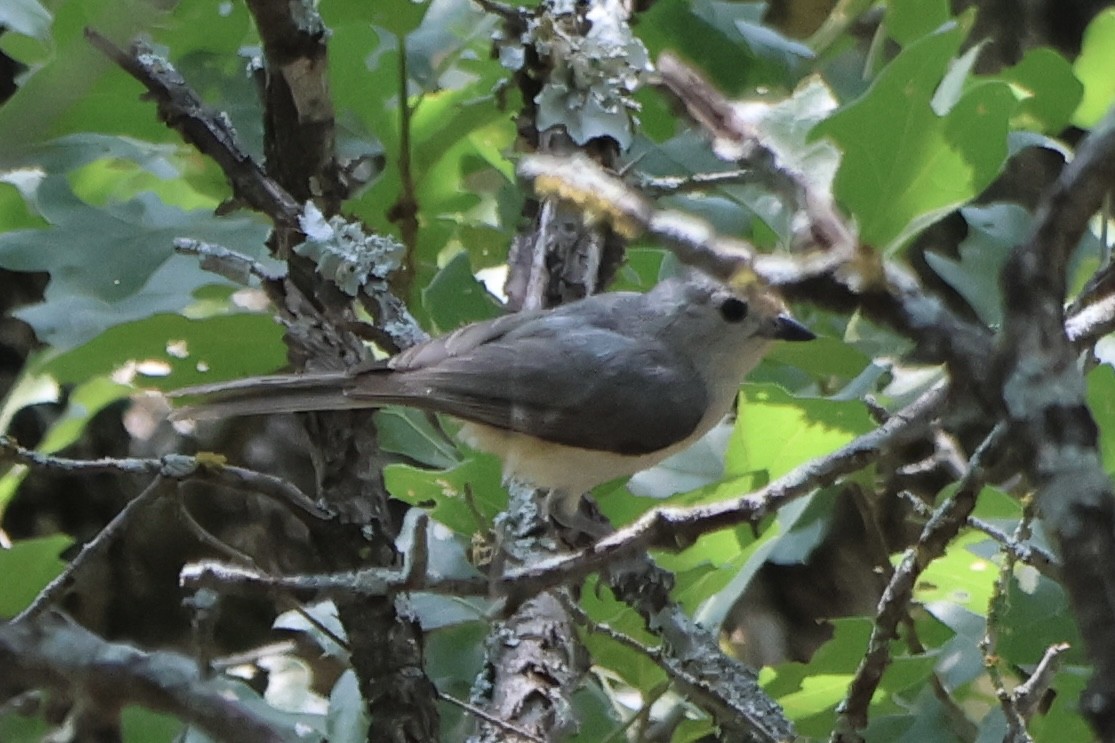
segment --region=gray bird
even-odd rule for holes
[[[463,421],[459,436],[469,446],[499,456],[506,477],[562,493],[559,511],[574,513],[581,494],[602,483],[646,469],[695,442],[728,414],[744,376],[758,364],[774,340],[807,341],[816,336],[787,314],[779,300],[755,287],[737,292],[693,272],[685,277],[664,280],[648,293],[618,292],[595,295],[551,310],[527,311],[469,325],[411,348],[391,358],[347,372],[271,375],[181,389],[172,396],[201,396],[203,404],[175,411],[175,418],[403,406],[450,415]]]

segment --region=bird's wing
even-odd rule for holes
[[[534,332],[520,324],[517,331],[487,340],[457,355],[445,355],[424,367],[399,369],[389,375],[374,371],[353,377],[344,394],[355,402],[375,399],[450,414],[460,418],[526,434],[564,445],[635,455],[657,451],[685,439],[696,429],[708,406],[707,389],[690,362],[657,342],[636,341],[615,330],[599,327],[563,328],[551,319]]]
[[[501,316],[493,319],[469,324],[445,335],[433,338],[406,350],[388,360],[387,367],[400,371],[428,367],[448,358],[464,355],[481,345],[497,340],[525,325],[529,325],[546,316],[546,311],[524,311]]]

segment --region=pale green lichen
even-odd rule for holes
[[[542,88],[534,100],[538,107],[537,126],[540,131],[561,125],[578,145],[582,145],[594,138],[606,136],[616,140],[622,149],[630,146],[638,105],[632,97],[644,73],[651,69],[648,53],[641,41],[632,34],[621,8],[611,3],[598,3],[584,16],[591,28],[583,34],[573,29],[579,20],[576,14],[576,4],[567,0],[554,0],[547,9],[530,20],[524,33],[517,39],[497,37],[500,60],[507,69],[520,70],[524,64],[526,47],[533,47],[538,55],[548,63],[549,71]]]
[[[294,247],[295,252],[314,261],[320,274],[334,281],[339,288],[350,296],[356,296],[361,290],[370,295],[383,288],[387,277],[399,267],[404,251],[403,246],[392,238],[367,234],[359,224],[337,216],[326,219],[314,204],[307,204],[300,219],[300,226],[307,239]]]

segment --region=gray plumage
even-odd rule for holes
[[[787,316],[776,300],[755,291],[744,297],[706,279],[691,276],[664,281],[647,294],[620,292],[598,295],[551,310],[524,312],[474,324],[412,348],[388,360],[348,372],[268,376],[182,389],[173,396],[201,396],[204,404],[176,411],[175,417],[217,417],[246,414],[402,406],[452,415],[474,425],[464,432],[469,443],[502,456],[509,471],[543,487],[586,487],[645,468],[702,435],[728,411],[742,377],[759,361],[772,339],[805,340],[813,335]],[[533,462],[552,453],[533,451],[549,442],[568,457],[565,447],[603,454],[566,482],[548,461],[543,467]]]

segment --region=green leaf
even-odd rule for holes
[[[735,475],[764,469],[771,479],[777,478],[810,459],[833,451],[874,426],[864,406],[856,401],[838,401],[813,398],[796,398],[775,385],[747,383],[742,387],[738,417],[726,460],[727,472]]]
[[[48,740],[52,732],[56,732],[56,728],[49,726],[41,716],[27,717],[13,711],[0,715],[0,740],[9,741],[17,743]]]
[[[837,338],[823,335],[808,343],[785,343],[775,345],[765,358],[765,362],[776,362],[780,365],[804,371],[816,378],[850,380],[860,375],[871,363],[871,358],[852,345]]]
[[[16,314],[34,327],[39,338],[62,351],[88,341],[109,327],[162,312],[179,310],[193,302],[193,292],[202,286],[227,282],[202,270],[195,258],[174,254],[172,240],[184,235],[221,244],[250,253],[259,251],[266,236],[262,225],[244,217],[219,219],[207,212],[185,212],[166,205],[146,193],[124,204],[113,204],[95,208],[75,198],[63,177],[47,176],[37,191],[37,203],[51,227],[37,230],[20,230],[0,235],[0,266],[14,270],[50,272],[51,276],[43,304],[21,310]]]
[[[445,432],[436,426],[425,412],[411,409],[394,407],[378,410],[375,414],[376,424],[379,435],[379,444],[383,451],[401,454],[421,464],[438,469],[450,468],[461,461],[456,447]]]
[[[207,382],[214,382],[274,371],[286,363],[281,327],[268,315],[241,313],[194,320],[171,314],[155,314],[136,321],[112,327],[85,344],[45,362],[41,371],[52,374],[61,382],[79,382],[93,375],[107,375],[136,361],[135,369],[146,386],[169,389]]]
[[[1068,124],[1082,99],[1084,91],[1082,83],[1074,76],[1072,67],[1066,59],[1051,49],[1042,47],[1027,50],[1022,59],[1015,65],[1002,71],[999,75],[1014,87],[1022,101],[1012,123],[1015,127],[1056,134],[1060,133]]]
[[[154,712],[145,708],[131,705],[125,707],[121,712],[120,721],[124,741],[141,741],[153,743],[170,743],[177,740],[182,733],[184,726],[183,722],[171,715]]]
[[[427,637],[426,671],[439,688],[463,687],[466,692],[485,662],[485,636],[488,631],[487,623],[476,622],[450,626],[431,633]]]
[[[757,572],[763,567],[782,530],[776,526],[766,529],[760,536],[749,543],[742,543],[735,548],[739,553],[730,564],[724,566],[724,571],[731,571],[736,565],[740,566],[730,573],[730,579],[723,588],[702,605],[694,615],[695,619],[706,627],[719,628],[723,625],[729,613],[749,586]]]
[[[689,491],[693,491],[721,480],[724,474],[724,453],[732,427],[726,423],[720,423],[698,441],[655,466],[635,474],[627,483],[628,491],[641,498],[661,499]],[[642,512],[635,513],[615,514],[622,520],[612,523],[624,523]],[[683,498],[674,501],[698,502],[704,499]]]
[[[906,46],[937,29],[952,18],[947,0],[890,0],[887,4],[885,26],[888,33],[899,45]]]
[[[653,689],[666,681],[665,672],[649,657],[600,633],[584,632],[583,637],[584,645],[588,649],[595,664],[607,669],[632,687],[644,690]],[[640,618],[631,608],[616,599],[610,591],[602,586],[597,578],[592,577],[587,580],[581,595],[581,607],[595,622],[606,625],[631,637],[646,647],[655,647],[661,640],[646,631]]]
[[[1083,85],[1083,97],[1072,117],[1073,124],[1083,128],[1090,128],[1099,122],[1115,101],[1115,67],[1111,63],[1111,49],[1115,47],[1115,8],[1108,8],[1095,17],[1084,32],[1081,52],[1073,66],[1074,74]]]
[[[161,142],[179,141],[178,136],[159,121],[150,103],[140,99],[142,88],[138,83],[85,40],[83,34],[86,27],[94,28],[107,37],[120,41],[139,35],[168,17],[167,7],[131,0],[122,0],[116,3],[100,5],[86,2],[51,2],[51,8],[55,15],[50,31],[50,44],[45,46],[48,54],[38,59],[16,94],[0,108],[0,131],[5,132],[5,144],[41,141],[76,131],[95,131],[133,136]]]
[[[701,68],[710,79],[730,95],[761,86],[771,86],[787,89],[793,87],[813,53],[805,45],[782,36],[772,29],[761,25],[765,3],[735,3],[712,0],[663,0],[653,4],[650,10],[640,15],[638,34],[647,46],[653,59],[662,51],[668,49],[684,57]],[[733,60],[731,64],[724,64],[725,59]]]
[[[799,499],[781,508],[778,513],[778,520],[783,532],[778,538],[768,558],[769,562],[785,565],[803,564],[823,541],[829,530],[831,516],[841,489],[836,486],[822,489],[804,498]]]
[[[74,542],[68,535],[58,535],[17,541],[8,549],[0,549],[0,617],[11,618],[27,607],[31,602],[67,565],[59,556]]]
[[[828,710],[831,724],[831,710],[847,691],[848,683],[857,666],[869,639],[872,625],[868,619],[835,619],[833,637],[820,648],[808,664],[789,662],[762,669],[759,678],[765,690],[777,699],[791,719],[798,722]],[[800,729],[800,733],[809,734],[810,730]]]
[[[827,736],[835,719],[835,707],[847,693],[848,685],[867,647],[872,627],[871,620],[857,618],[833,620],[834,636],[820,648],[809,663],[787,663],[761,671],[760,678],[765,690],[776,698],[804,735]],[[931,654],[916,656],[895,655],[889,664],[870,707],[872,717],[899,709],[893,697],[919,684],[925,683],[938,658]]]
[[[406,40],[408,59],[407,74],[428,92],[446,87],[449,74],[467,71],[473,74],[496,74],[497,65],[487,63],[485,58],[490,50],[492,36],[499,22],[495,14],[483,12],[479,6],[469,0],[442,0],[434,6],[434,12],[427,13],[419,27],[410,32]]]
[[[884,69],[867,93],[815,128],[815,136],[831,136],[846,154],[835,179],[835,195],[858,219],[863,240],[890,254],[896,251],[924,226],[978,194],[998,173],[1006,157],[1007,125],[1017,101],[1004,82],[984,82],[968,86],[952,109],[940,116],[931,104],[965,35],[961,28],[953,24],[910,45]]]
[[[899,707],[891,714],[872,714],[864,738],[869,741],[885,741],[889,743],[922,743],[926,741],[955,741],[960,739],[957,734],[957,706],[951,702],[947,708],[925,683],[916,695],[904,694]],[[928,673],[924,673],[922,681],[928,681]]]
[[[922,603],[952,602],[978,615],[986,615],[999,568],[997,564],[972,552],[968,548],[981,542],[986,538],[975,531],[962,534],[950,543],[945,555],[930,563],[920,577],[915,593],[915,598]]]
[[[469,536],[486,532],[492,521],[506,506],[506,492],[501,484],[499,463],[494,457],[479,454],[448,470],[432,471],[418,469],[407,465],[391,465],[384,470],[385,482],[392,495],[412,505],[430,510],[431,517],[458,533]]]
[[[13,169],[40,169],[45,173],[66,173],[78,170],[97,161],[128,162],[153,175],[170,179],[180,175],[181,164],[177,162],[182,153],[178,145],[161,144],[92,132],[80,132],[41,143],[12,142],[11,148],[0,153],[0,166]],[[37,204],[37,189],[42,180],[33,180],[21,188],[30,203]]]
[[[736,111],[758,130],[759,138],[776,153],[781,167],[797,173],[820,194],[830,193],[840,158],[839,150],[829,141],[811,138],[810,133],[814,126],[831,114],[837,104],[832,92],[819,77],[810,77],[796,88],[789,98],[774,103],[752,102],[739,105]],[[759,217],[783,246],[791,245],[795,209],[782,198],[774,197],[768,184],[758,183],[726,184],[710,192],[728,195],[737,203],[727,205],[736,213],[713,221],[721,231],[736,233],[744,231],[732,225],[727,220],[739,220],[739,205]],[[674,172],[708,172],[722,169],[723,162],[707,168],[691,153],[681,157]],[[680,207],[698,214],[709,195],[687,198]],[[702,140],[692,143],[691,148],[702,150],[707,158],[708,145]],[[763,232],[753,227],[748,230],[756,240],[763,240]]]
[[[1089,371],[1086,377],[1088,407],[1092,414],[1100,431],[1099,448],[1105,471],[1110,475],[1115,476],[1115,370],[1109,364],[1102,364]]]
[[[410,595],[407,607],[419,622],[424,633],[456,625],[483,621],[492,608],[492,602],[476,597],[461,597],[418,592]]]
[[[494,317],[501,313],[501,306],[481,282],[477,280],[472,272],[468,255],[462,252],[453,257],[435,276],[422,292],[422,301],[433,324],[438,333],[448,332],[469,323]]]
[[[616,710],[615,702],[597,684],[584,684],[573,693],[572,704],[578,729],[575,735],[568,739],[572,743],[596,743],[603,741],[621,739],[621,721]],[[676,730],[671,740],[677,741]]]
[[[1064,589],[1053,581],[1024,566],[1018,566],[1008,585],[1007,608],[1002,620],[997,626],[999,642],[997,652],[1014,664],[1027,667],[1035,666],[1048,647],[1057,643],[1068,643],[1070,647],[1063,659],[1063,663],[1076,664],[1086,662],[1082,642]]]
[[[425,0],[389,0],[385,2],[366,3],[366,9],[362,13],[371,24],[384,28],[394,34],[401,36],[405,35],[418,28],[431,4]]]
[[[927,250],[924,255],[928,265],[966,300],[985,324],[995,328],[1001,321],[1002,307],[999,274],[1012,249],[1026,238],[1032,221],[1030,213],[1016,204],[997,203],[966,207],[960,210],[968,225],[968,235],[957,248],[961,259],[955,260]]]
[[[1027,730],[1038,743],[1059,743],[1063,741],[1088,740],[1092,739],[1094,734],[1081,714],[1078,706],[1090,673],[1087,669],[1077,666],[1063,668],[1055,677],[1050,688],[1056,692],[1049,701],[1051,706],[1041,714],[1035,715],[1028,721]]]

